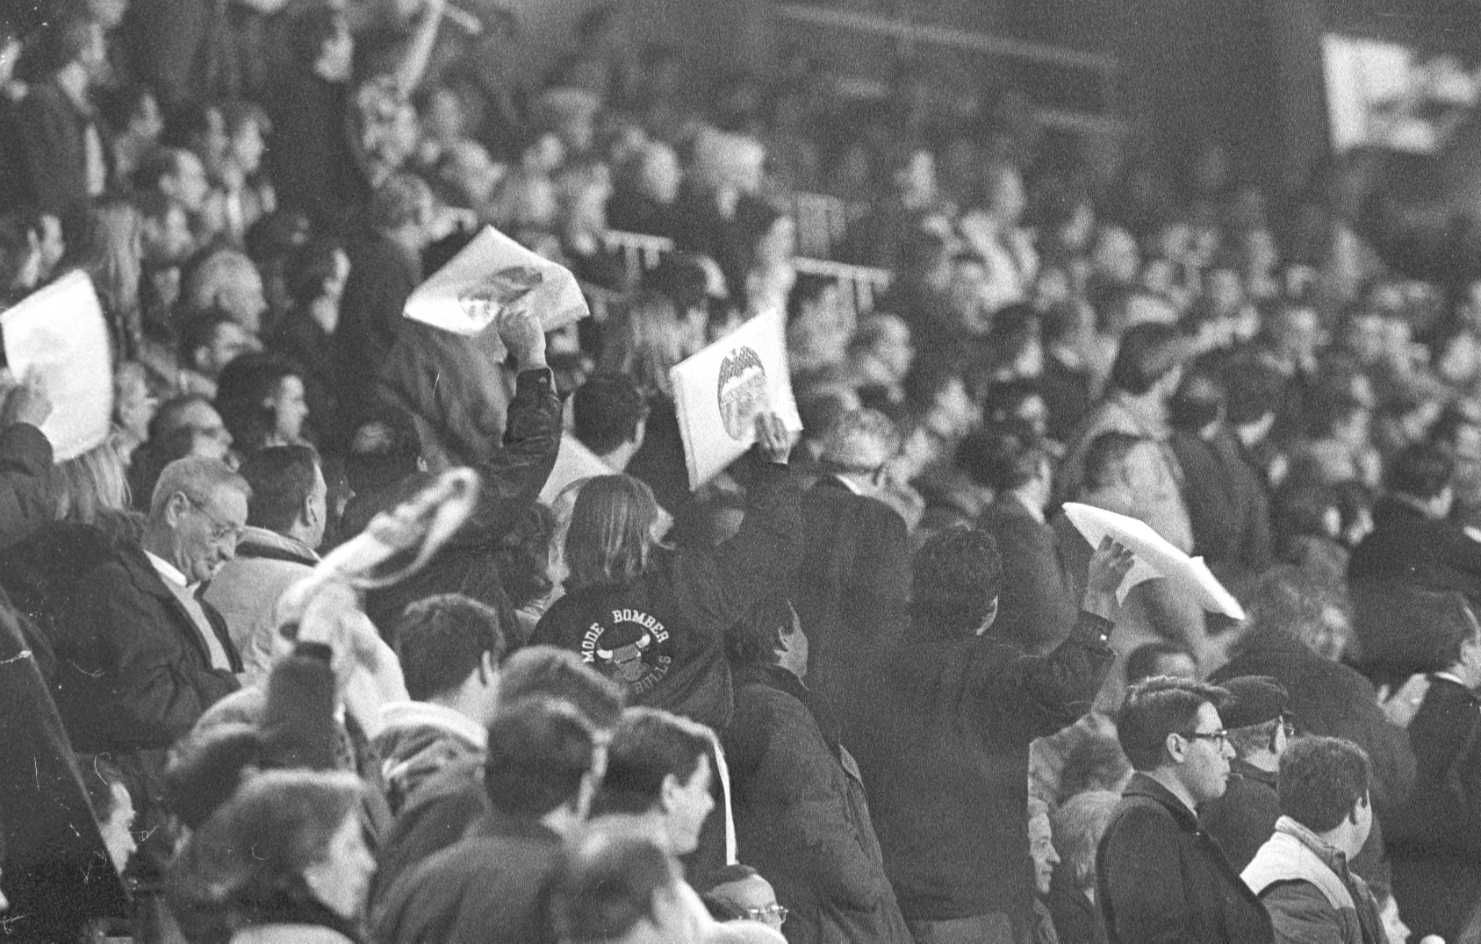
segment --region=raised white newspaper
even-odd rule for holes
[[[783,317],[779,310],[759,314],[734,331],[672,368],[670,374],[691,489],[697,488],[744,454],[755,441],[755,416],[767,409],[779,415],[788,431],[799,432],[802,426],[790,384]]]
[[[1132,588],[1143,581],[1160,577],[1176,582],[1192,593],[1206,611],[1222,614],[1236,620],[1245,620],[1245,610],[1211,572],[1201,557],[1190,557],[1174,546],[1144,522],[1121,514],[1079,503],[1069,502],[1063,505],[1064,514],[1093,548],[1107,535],[1134,552],[1137,560],[1119,588],[1118,598],[1122,603]]]
[[[41,428],[53,446],[55,462],[64,462],[103,444],[110,432],[114,397],[108,331],[101,307],[90,278],[80,271],[70,273],[26,297],[0,315],[0,324],[9,368],[18,380],[39,372],[54,408]]]
[[[459,335],[472,336],[482,333],[504,309],[524,308],[538,313],[543,329],[552,331],[588,316],[589,310],[577,280],[568,270],[534,253],[492,227],[486,227],[468,245],[413,291],[404,308],[403,316]]]

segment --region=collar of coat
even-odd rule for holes
[[[1194,811],[1190,809],[1174,794],[1159,782],[1144,773],[1136,772],[1122,793],[1124,797],[1143,797],[1154,801],[1167,808],[1179,826],[1186,832],[1195,833],[1199,831],[1199,822]]]
[[[1239,776],[1262,783],[1273,789],[1277,786],[1277,772],[1265,770],[1236,757],[1231,763],[1231,774]]]

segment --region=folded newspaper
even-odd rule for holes
[[[1206,611],[1222,614],[1236,620],[1245,620],[1245,613],[1241,605],[1211,572],[1201,557],[1189,557],[1140,520],[1092,506],[1070,502],[1063,506],[1064,514],[1093,548],[1107,535],[1134,552],[1137,560],[1120,587],[1118,598],[1123,603],[1127,593],[1140,582],[1159,577],[1173,581],[1192,594]]]
[[[577,279],[565,268],[540,256],[491,227],[487,227],[446,264],[413,291],[404,308],[404,317],[461,335],[472,336],[482,333],[502,311],[523,308],[535,311],[545,331],[555,330],[590,314]]]

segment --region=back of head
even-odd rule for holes
[[[792,630],[795,612],[787,597],[780,593],[772,593],[763,597],[733,626],[728,629],[725,636],[725,655],[734,667],[776,664],[782,646],[781,637]]]
[[[674,897],[680,878],[677,867],[663,850],[650,839],[597,830],[570,849],[552,898],[552,919],[560,939],[568,944],[599,944],[621,940],[645,920],[656,923],[655,903],[660,896]]]
[[[430,188],[421,178],[409,173],[395,173],[379,185],[372,194],[367,216],[371,228],[382,233],[393,232],[405,226],[425,223],[424,215],[433,197]]]
[[[994,614],[1003,581],[1003,562],[994,538],[987,531],[965,526],[953,526],[933,535],[916,552],[912,560],[911,614],[913,628],[944,638],[963,638],[977,634]]]
[[[1043,473],[1049,455],[1030,430],[1020,424],[1005,424],[969,434],[957,448],[956,465],[978,483],[1003,494],[1032,482]]]
[[[648,415],[648,408],[643,395],[636,382],[626,375],[609,371],[599,371],[592,374],[573,395],[574,433],[580,442],[599,455],[607,455],[626,443],[636,439],[638,427]]]
[[[623,585],[634,581],[646,571],[654,541],[653,528],[657,518],[657,505],[650,487],[640,480],[626,475],[595,476],[584,484],[575,502],[565,541],[565,561],[569,569],[567,588],[572,591],[590,586]]]
[[[1087,488],[1093,490],[1108,488],[1124,481],[1127,464],[1134,449],[1148,440],[1133,434],[1112,430],[1100,434],[1092,440],[1086,451],[1084,461],[1084,481]]]
[[[97,520],[100,513],[124,511],[130,507],[131,498],[124,458],[112,441],[105,441],[92,449],[53,466],[52,481],[56,520],[71,521],[90,524]]]
[[[248,525],[286,535],[298,520],[305,505],[313,491],[320,471],[320,458],[312,447],[301,445],[265,447],[249,455],[241,464],[240,473],[252,488],[248,516]]]
[[[500,711],[525,699],[553,699],[572,704],[594,729],[612,731],[621,717],[626,692],[619,685],[597,672],[572,651],[550,646],[529,646],[516,651],[503,663],[498,700]]]
[[[1083,888],[1093,887],[1095,876],[1095,858],[1098,845],[1120,800],[1120,793],[1108,790],[1086,790],[1067,799],[1051,815],[1054,845],[1068,869],[1076,887]]]
[[[1165,744],[1169,734],[1186,732],[1195,724],[1199,708],[1206,703],[1220,707],[1227,698],[1227,692],[1222,688],[1189,680],[1161,676],[1147,679],[1130,687],[1116,718],[1118,739],[1128,759],[1136,771],[1151,771],[1162,765],[1166,759]]]
[[[215,303],[220,292],[234,284],[237,278],[260,278],[250,258],[237,250],[221,248],[208,251],[197,258],[183,275],[180,301],[186,308],[197,311],[207,309]]]
[[[1127,685],[1131,685],[1144,679],[1158,675],[1173,674],[1162,670],[1162,666],[1165,661],[1180,656],[1186,657],[1196,668],[1196,661],[1190,649],[1184,644],[1167,641],[1157,641],[1143,644],[1137,647],[1127,656],[1124,671]]]
[[[206,504],[216,489],[225,487],[239,491],[250,501],[251,489],[246,480],[221,460],[192,456],[170,462],[162,471],[152,493],[149,518],[156,523],[162,521],[165,508],[173,494],[182,494],[195,505]]]
[[[167,880],[167,898],[192,939],[199,939],[188,925],[203,922],[230,925],[251,917],[260,910],[306,905],[312,898],[303,877],[304,870],[326,859],[331,841],[348,817],[356,814],[363,790],[360,780],[349,772],[269,771],[253,776],[193,834],[171,864]]]
[[[837,418],[824,435],[819,460],[838,471],[852,473],[872,472],[885,464],[899,452],[900,436],[893,422],[881,412],[871,409],[857,409],[847,411]]]
[[[1417,443],[1404,448],[1395,458],[1387,473],[1385,483],[1390,491],[1425,500],[1436,498],[1450,485],[1454,472],[1454,460],[1440,447],[1426,443]]]
[[[1186,374],[1168,404],[1169,420],[1175,428],[1189,432],[1196,432],[1221,418],[1226,411],[1227,397],[1222,380],[1211,371],[1197,370]]]
[[[482,670],[483,657],[487,654],[495,666],[501,661],[509,644],[497,610],[460,594],[441,594],[419,600],[407,606],[394,626],[392,637],[404,673],[408,694],[416,701],[426,701],[455,693],[474,672]]]
[[[487,797],[494,810],[517,816],[539,818],[562,806],[578,807],[583,784],[593,765],[597,740],[592,728],[574,707],[561,701],[527,699],[499,711],[488,728],[484,781]]]
[[[1109,381],[1112,387],[1133,395],[1146,394],[1158,382],[1182,365],[1189,352],[1187,344],[1174,326],[1160,323],[1145,323],[1131,326],[1121,337],[1116,356],[1112,366]]]
[[[1342,590],[1294,566],[1283,565],[1272,568],[1262,575],[1251,594],[1248,606],[1248,628],[1245,638],[1235,646],[1237,652],[1245,642],[1257,646],[1262,639],[1275,635],[1299,641],[1317,654],[1333,660],[1339,659],[1349,640],[1348,605]]]
[[[1370,760],[1361,747],[1341,738],[1309,736],[1292,741],[1280,760],[1277,789],[1281,813],[1318,834],[1335,828],[1352,812],[1355,804],[1368,797],[1372,773]]]
[[[608,764],[594,811],[598,813],[644,813],[653,810],[661,801],[663,782],[671,776],[681,783],[687,783],[711,749],[711,736],[708,729],[690,720],[659,709],[637,707],[627,709],[615,729],[608,751]]]

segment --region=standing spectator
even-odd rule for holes
[[[990,534],[954,527],[929,539],[914,558],[910,626],[900,644],[880,661],[866,683],[875,700],[856,741],[888,875],[916,941],[1013,941],[1031,922],[1033,893],[1026,828],[1028,743],[1073,722],[1084,713],[1107,672],[1113,654],[1107,643],[1117,588],[1132,562],[1132,554],[1108,540],[1094,556],[1079,621],[1062,643],[1047,656],[1030,656],[990,635],[1002,586],[1002,561]]]
[[[133,187],[140,197],[151,194],[162,196],[183,211],[196,241],[195,246],[205,246],[206,225],[203,218],[210,189],[205,166],[200,157],[193,152],[182,148],[167,147],[158,149],[144,156],[133,176]]]
[[[622,682],[634,703],[666,708],[722,730],[729,723],[732,707],[731,677],[723,656],[721,636],[758,598],[789,579],[802,553],[797,484],[785,464],[789,447],[779,419],[769,414],[757,417],[758,445],[747,510],[739,534],[712,552],[697,548],[666,549],[656,545],[652,531],[657,509],[650,489],[630,476],[600,476],[587,482],[578,495],[565,541],[566,594],[543,615],[530,641],[577,651],[611,679]]]
[[[1453,608],[1461,612],[1440,623],[1442,634],[1435,647],[1435,664],[1445,666],[1430,674],[1430,686],[1408,730],[1419,770],[1414,792],[1383,825],[1393,868],[1394,895],[1419,934],[1438,934],[1446,940],[1458,940],[1481,890],[1481,838],[1475,826],[1481,822],[1481,701],[1475,693],[1481,685],[1481,637],[1472,606],[1455,599]]]
[[[260,449],[248,457],[239,471],[251,487],[247,521],[233,559],[225,563],[205,591],[203,598],[221,613],[242,660],[245,678],[252,680],[266,675],[277,655],[278,599],[293,583],[308,576],[319,559],[316,551],[323,538],[328,518],[327,489],[318,455],[307,445],[286,445]]]
[[[305,383],[296,366],[275,355],[254,352],[235,357],[218,374],[215,403],[239,451],[246,456],[268,447],[306,444],[304,429],[310,414],[305,398]]]
[[[1384,944],[1387,940],[1374,896],[1363,879],[1348,869],[1348,861],[1364,846],[1374,818],[1369,791],[1371,768],[1365,755],[1355,744],[1335,738],[1311,737],[1295,742],[1279,764],[1280,817],[1272,837],[1262,845],[1241,877],[1260,898],[1268,911],[1277,942],[1338,941],[1342,944]]]
[[[1117,717],[1118,739],[1136,771],[1102,838],[1097,855],[1097,899],[1111,944],[1214,942],[1221,944],[1257,944],[1274,940],[1266,909],[1242,882],[1215,841],[1199,829],[1195,808],[1223,794],[1232,755],[1218,709],[1228,694],[1215,686],[1163,677],[1150,679],[1132,686]]]
[[[312,243],[297,252],[288,263],[285,280],[291,307],[279,323],[269,346],[298,365],[302,373],[315,441],[328,451],[343,452],[348,431],[342,428],[340,394],[343,384],[339,375],[340,366],[334,351],[334,337],[339,325],[342,300],[350,270],[349,257],[336,242],[325,240]]]
[[[1219,843],[1233,868],[1242,871],[1274,829],[1280,810],[1276,789],[1276,777],[1281,758],[1295,730],[1287,714],[1289,696],[1284,686],[1270,677],[1233,677],[1223,684],[1230,697],[1220,714],[1235,752],[1224,794],[1203,804],[1198,813],[1203,828]]]
[[[21,103],[19,125],[32,196],[40,208],[67,217],[85,207],[88,200],[103,194],[108,182],[108,156],[89,91],[104,62],[105,52],[102,27],[93,20],[75,16],[58,21],[45,35],[50,71],[47,80],[33,88]]]
[[[856,718],[863,672],[896,642],[904,618],[909,576],[909,553],[905,522],[882,498],[888,483],[887,465],[899,450],[899,436],[891,420],[875,410],[856,410],[843,414],[825,433],[820,461],[824,474],[803,494],[802,515],[805,555],[790,592],[809,642],[809,684],[849,723]]]
[[[887,877],[855,760],[840,740],[840,730],[824,699],[807,685],[809,640],[793,608],[779,595],[762,601],[727,634],[726,649],[736,674],[736,714],[724,742],[733,781],[737,842],[740,856],[764,872],[790,916],[783,928],[790,942],[911,942]]]
[[[555,701],[530,701],[502,710],[488,726],[484,781],[489,814],[466,838],[424,861],[380,895],[373,919],[376,940],[401,944],[420,942],[537,944],[554,941],[545,905],[560,861],[562,840],[573,836],[585,818],[596,782],[597,749],[592,729],[572,706]]]

